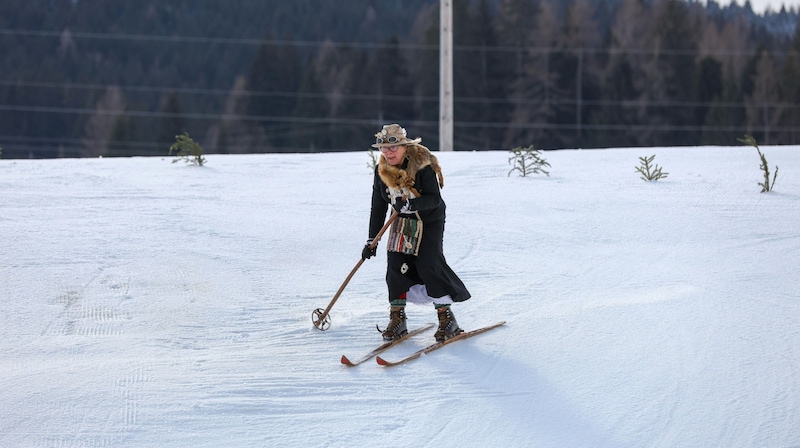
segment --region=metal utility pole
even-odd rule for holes
[[[441,0],[440,5],[440,127],[439,131],[440,151],[453,151],[453,59],[452,20],[452,0]]]

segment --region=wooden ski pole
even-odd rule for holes
[[[328,305],[325,309],[319,308],[315,309],[312,313],[312,321],[315,327],[322,331],[327,330],[330,326],[331,321],[329,315],[331,309],[349,282],[366,259],[362,257],[356,264],[344,281]],[[377,246],[381,237],[400,213],[395,210],[375,237],[370,245],[370,249],[375,249]]]

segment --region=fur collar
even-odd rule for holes
[[[414,187],[416,173],[427,166],[431,166],[438,178],[440,187],[444,186],[442,171],[437,159],[428,148],[419,144],[406,145],[406,153],[403,167],[399,167],[390,165],[382,154],[381,155],[378,166],[378,172],[381,179],[388,187],[392,196],[405,196],[411,198],[419,197],[419,193]]]

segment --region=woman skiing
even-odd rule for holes
[[[375,136],[377,142],[371,146],[380,149],[381,155],[374,175],[368,240],[362,252],[362,258],[367,259],[375,255],[375,249],[370,249],[371,243],[382,227],[390,204],[399,214],[392,224],[387,237],[387,269],[386,278],[390,308],[390,320],[382,334],[385,341],[398,339],[407,333],[405,306],[408,301],[415,303],[433,303],[437,311],[439,326],[435,334],[436,341],[444,341],[462,332],[451,309],[451,304],[469,299],[470,294],[460,279],[447,264],[443,252],[443,240],[446,207],[439,190],[443,185],[443,176],[436,157],[421,142],[421,138],[409,139],[405,129],[397,124],[385,125]]]

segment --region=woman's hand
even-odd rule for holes
[[[408,213],[413,211],[410,202],[408,198],[396,198],[393,204],[393,208],[399,213]]]
[[[366,244],[362,250],[362,259],[368,259],[376,255],[376,248],[371,247],[372,243],[373,243],[373,239],[369,238],[371,239],[368,239]]]

